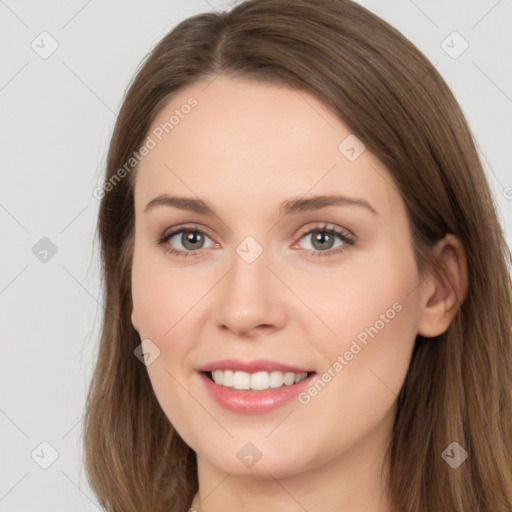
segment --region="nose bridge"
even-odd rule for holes
[[[272,258],[269,249],[265,248],[254,237],[248,236],[236,247],[231,269],[223,281],[216,306],[216,318],[219,325],[227,327],[238,334],[248,332],[259,326],[276,327],[284,321],[283,289],[279,281],[267,267],[272,265]]]

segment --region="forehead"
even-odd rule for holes
[[[339,119],[317,98],[305,92],[278,85],[226,77],[221,75],[208,82],[200,82],[181,90],[170,98],[155,118],[148,133],[155,145],[137,167],[135,192],[136,208],[141,208],[155,196],[164,193],[204,197],[216,205],[234,205],[247,212],[268,207],[273,208],[284,199],[312,194],[337,193],[361,197],[385,209],[400,199],[392,186],[390,175],[381,162],[365,148],[355,160],[354,157],[365,147],[355,137],[347,126]]]

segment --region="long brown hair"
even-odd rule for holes
[[[361,6],[348,0],[247,0],[227,12],[198,14],[178,24],[148,55],[128,89],[114,129],[107,160],[105,183],[98,221],[104,281],[104,318],[96,367],[87,398],[84,425],[85,470],[101,505],[111,512],[170,511],[182,512],[188,508],[198,487],[195,454],[178,436],[156,400],[145,367],[133,354],[141,340],[131,323],[131,267],[134,231],[133,172],[118,172],[145,141],[152,121],[171,94],[195,82],[221,74],[284,85],[310,93],[324,102],[388,168],[407,207],[417,264],[421,270],[435,264],[431,251],[433,244],[449,232],[461,238],[467,258],[469,288],[466,297],[448,331],[432,340],[417,336],[407,377],[399,394],[394,428],[389,450],[389,493],[398,512],[510,512],[512,508],[512,330],[512,286],[509,271],[511,257],[495,212],[495,205],[467,122],[449,87],[426,57],[397,30]],[[441,453],[454,441],[468,452],[469,458],[455,470],[444,461]]]

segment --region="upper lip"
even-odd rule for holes
[[[225,359],[205,364],[197,369],[201,372],[209,372],[217,370],[224,370],[241,371],[249,373],[254,373],[262,371],[270,372],[275,371],[299,373],[307,373],[312,372],[312,370],[276,361],[261,359],[249,361],[245,361],[236,359]]]

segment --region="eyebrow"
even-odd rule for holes
[[[280,206],[278,212],[282,216],[325,208],[331,206],[356,206],[361,207],[369,211],[374,215],[378,215],[377,211],[366,201],[360,198],[354,198],[341,195],[320,195],[307,198],[299,198],[284,201]],[[206,202],[202,200],[186,197],[171,196],[163,194],[151,200],[145,207],[144,212],[148,211],[159,206],[173,207],[178,209],[192,211],[209,216],[217,216],[213,208]]]

